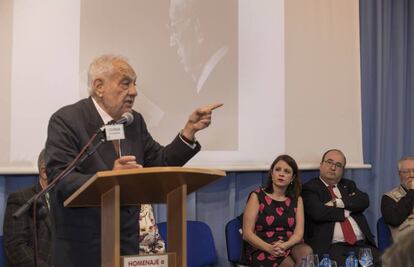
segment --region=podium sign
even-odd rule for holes
[[[121,267],[120,242],[120,205],[138,205],[142,203],[167,203],[167,218],[168,252],[176,252],[176,266],[181,267],[187,267],[186,240],[186,199],[187,195],[212,182],[226,175],[225,171],[209,169],[174,167],[153,167],[137,169],[98,172],[68,198],[64,202],[64,207],[101,207],[101,231],[106,234],[101,236],[102,244],[101,252],[102,258],[101,266],[108,267]]]
[[[153,254],[149,255],[127,256],[121,256],[121,266],[124,267],[139,267],[143,266],[148,267],[175,267],[175,253],[170,253],[166,254]]]

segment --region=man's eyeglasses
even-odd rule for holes
[[[404,175],[406,175],[414,173],[414,169],[401,169],[399,172]]]
[[[325,160],[324,163],[330,167],[334,166],[339,169],[342,169],[344,167],[342,163],[338,162],[334,162],[333,160]]]

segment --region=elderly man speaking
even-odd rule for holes
[[[133,123],[125,128],[124,132],[125,138],[121,141],[105,142],[96,152],[63,180],[58,185],[51,194],[52,216],[55,228],[54,245],[54,265],[60,267],[97,267],[101,265],[101,249],[100,208],[63,208],[63,201],[74,192],[98,171],[128,169],[133,168],[157,166],[181,166],[193,157],[200,149],[200,145],[195,139],[195,133],[209,126],[211,122],[212,111],[223,104],[214,104],[198,109],[191,114],[186,124],[169,145],[163,146],[154,140],[148,131],[142,115],[132,109],[137,92],[136,84],[137,74],[124,58],[111,55],[103,55],[92,62],[89,69],[88,78],[90,97],[68,106],[62,108],[52,115],[48,128],[48,136],[46,144],[46,160],[48,177],[52,179],[62,172],[76,156],[89,139],[102,125],[114,120],[120,119],[125,112],[131,112],[133,116]],[[138,248],[137,220],[139,211],[137,206],[133,207],[122,207],[120,216],[121,224],[121,255],[137,254]]]

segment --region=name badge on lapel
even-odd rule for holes
[[[126,139],[125,138],[124,129],[124,125],[122,124],[115,124],[113,125],[106,125],[105,127],[106,137],[107,141],[118,140]]]

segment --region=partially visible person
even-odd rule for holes
[[[400,159],[398,163],[398,170],[401,184],[399,186],[384,194],[381,201],[381,210],[384,220],[390,227],[393,240],[395,243],[400,237],[405,235],[409,231],[414,229],[414,156],[408,156]]]
[[[237,28],[237,2],[229,1],[224,2],[219,0],[211,1],[183,0],[170,0],[169,19],[170,17],[170,47],[177,47],[177,54],[184,68],[184,71],[189,74],[194,83],[197,94],[199,95],[215,72],[215,79],[221,78],[218,82],[222,82],[222,77],[226,77],[227,93],[232,95],[237,91],[237,87],[229,86],[234,84],[237,79],[237,50],[237,34],[234,33]],[[210,18],[214,15],[214,21]],[[216,7],[220,5],[219,9]],[[220,67],[219,71],[216,70]]]
[[[38,169],[39,173],[38,182],[33,186],[10,194],[8,198],[7,203],[4,220],[3,230],[5,251],[9,267],[29,267],[34,266],[33,229],[33,213],[31,209],[20,217],[16,219],[12,216],[17,210],[36,194],[48,185],[44,159],[44,150],[42,150],[38,158]],[[49,216],[49,211],[46,197],[41,198],[41,205],[38,205],[39,210],[37,218],[38,248],[38,266],[43,267],[52,266],[51,223]]]
[[[155,219],[153,211],[152,205],[148,204],[142,204],[141,206],[139,218],[139,254],[145,255],[146,254],[150,254],[165,253],[165,243],[159,233]]]
[[[160,166],[182,166],[194,156],[202,147],[194,137],[197,132],[209,126],[211,122],[212,111],[223,104],[213,104],[196,109],[189,117],[183,128],[168,145],[163,146],[153,139],[141,114],[132,109],[136,97],[138,93],[136,86],[137,74],[124,57],[110,55],[102,55],[94,60],[90,65],[88,76],[88,82],[90,97],[60,109],[53,114],[49,122],[46,146],[46,165],[49,179],[55,178],[72,162],[96,131],[109,122],[120,119],[124,113],[128,112],[132,113],[134,119],[132,123],[124,128],[125,139],[102,144],[98,150],[53,188],[51,195],[51,212],[55,233],[53,240],[54,249],[53,264],[59,267],[101,267],[101,213],[99,208],[65,208],[63,202],[87,181],[98,171],[132,169],[136,168]],[[139,215],[139,206],[123,206],[120,210],[120,255],[135,255],[139,248],[139,240],[137,232],[137,219]],[[94,145],[99,141],[95,140]]]
[[[330,149],[323,154],[320,164],[320,176],[313,179],[304,184],[302,194],[304,202],[306,223],[305,226],[305,240],[320,257],[322,254],[329,253],[331,259],[336,260],[339,266],[344,266],[346,257],[350,251],[354,251],[357,255],[360,248],[370,248],[372,252],[376,266],[381,266],[380,259],[380,253],[376,247],[375,241],[363,212],[369,207],[369,198],[367,194],[359,190],[354,181],[343,178],[343,175],[346,164],[346,158],[343,152],[337,149]]]
[[[246,256],[249,266],[299,266],[303,257],[312,253],[312,249],[303,242],[304,226],[304,211],[302,198],[300,196],[301,188],[301,184],[298,167],[294,159],[288,155],[280,155],[274,161],[269,169],[267,183],[265,187],[261,187],[250,193],[245,209],[243,219],[243,239],[247,241]]]
[[[414,266],[414,229],[409,229],[405,235],[400,236],[398,242],[394,242],[392,246],[387,249],[384,253],[382,257],[383,267],[409,267]]]

